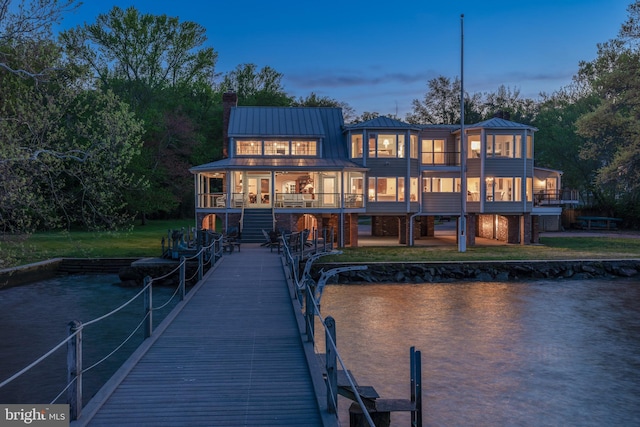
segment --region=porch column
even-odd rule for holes
[[[475,246],[476,231],[477,229],[478,216],[474,213],[468,213],[467,216],[466,229],[467,227],[467,247]]]
[[[407,244],[407,237],[409,229],[408,224],[408,216],[399,216],[398,219],[398,243],[401,244]]]
[[[358,247],[358,214],[354,213],[345,215],[345,246]]]
[[[531,215],[531,243],[534,244],[538,244],[539,242],[539,216],[537,216]]]
[[[435,233],[435,216],[421,216],[420,219],[420,237],[434,237]]]

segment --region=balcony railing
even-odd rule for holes
[[[579,204],[579,194],[578,190],[574,190],[564,189],[565,190],[551,191],[541,191],[535,194],[534,200],[535,206],[549,206],[563,204]]]
[[[447,151],[445,152],[421,152],[421,166],[460,166],[460,152],[456,151]]]
[[[339,208],[343,206],[346,208],[360,208],[364,207],[364,194],[348,193],[344,195],[344,200],[341,199],[340,193],[276,193],[274,204],[274,209],[317,208]],[[269,196],[260,197],[259,204],[256,195],[237,193],[233,193],[229,202],[226,193],[202,193],[198,195],[198,207],[201,208],[248,208],[271,207]]]

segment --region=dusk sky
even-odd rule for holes
[[[225,73],[244,63],[254,63],[260,68],[268,65],[283,74],[283,85],[287,93],[299,97],[314,93],[348,103],[360,114],[365,111],[403,116],[410,111],[412,99],[423,99],[429,80],[440,75],[453,78],[460,75],[460,15],[464,13],[464,81],[467,92],[493,92],[501,85],[520,90],[521,96],[536,98],[540,92],[551,93],[569,84],[581,60],[591,61],[597,57],[597,44],[615,38],[627,15],[626,9],[632,0],[437,0],[378,2],[351,0],[314,2],[299,0],[187,1],[163,0],[114,0],[105,3],[89,0],[73,15],[66,15],[63,28],[94,22],[98,14],[106,13],[114,6],[126,8],[133,4],[141,13],[164,14],[199,23],[207,29],[208,44],[218,52],[217,73]]]

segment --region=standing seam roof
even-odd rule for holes
[[[247,137],[251,136],[262,137],[315,137],[320,138],[326,136],[326,130],[324,126],[318,109],[312,108],[268,107],[234,107],[231,111],[228,133],[230,137]]]

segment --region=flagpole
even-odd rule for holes
[[[461,208],[460,217],[458,223],[458,248],[459,252],[466,252],[466,245],[467,241],[466,230],[467,232],[466,219],[467,183],[466,172],[466,141],[464,123],[464,14],[461,14],[461,51],[460,49],[461,59],[460,94],[460,151],[461,183],[460,187],[461,195]]]

